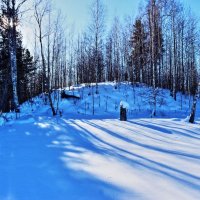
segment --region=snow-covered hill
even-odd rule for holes
[[[162,90],[162,105],[158,107],[158,118],[151,118],[151,107],[147,100],[149,90],[144,87],[135,87],[135,92],[130,85],[121,84],[120,88],[115,89],[115,84],[108,83],[99,85],[99,95],[95,95],[95,116],[92,115],[92,101],[91,88],[82,86],[73,89],[83,98],[79,100],[61,100],[59,109],[63,111],[63,116],[52,117],[48,106],[42,104],[41,98],[36,98],[33,104],[27,103],[23,105],[20,119],[4,123],[0,128],[0,200],[80,200],[130,200],[134,199],[141,200],[158,200],[162,199],[171,200],[200,200],[200,127],[198,117],[196,124],[188,124],[185,119],[189,112],[189,106],[188,97],[184,97],[181,111],[180,98],[176,102],[170,97],[168,91]],[[119,104],[121,100],[128,102],[129,106],[128,122],[119,122]]]
[[[76,113],[89,115],[93,115],[93,100],[92,93],[94,93],[94,111],[95,115],[107,116],[109,117],[113,116],[115,117],[119,115],[119,111],[120,101],[128,102],[129,106],[129,110],[128,114],[130,118],[141,117],[151,117],[153,107],[152,102],[152,89],[144,85],[140,84],[136,84],[135,86],[125,83],[118,84],[114,83],[103,83],[98,85],[98,94],[95,94],[96,90],[95,86],[91,87],[83,85],[77,87],[73,87],[74,93],[76,94],[78,93],[81,97],[81,101],[63,101],[60,106],[64,111],[66,113]],[[157,93],[157,117],[175,117],[184,118],[190,114],[193,97],[192,96],[182,95],[179,92],[177,95],[177,102],[170,96],[170,91],[168,90],[158,89]],[[200,116],[199,112],[197,112],[198,117]],[[198,110],[200,110],[199,107],[198,105]]]
[[[65,92],[74,95],[82,97],[80,100],[74,99],[69,100],[61,99],[56,98],[61,95],[59,95],[55,92],[52,99],[56,99],[54,103],[59,105],[59,109],[65,117],[86,118],[119,118],[119,109],[121,100],[122,101],[129,103],[128,116],[130,118],[147,117],[151,117],[153,107],[152,102],[152,90],[146,86],[141,84],[137,84],[133,86],[130,84],[124,83],[118,84],[110,82],[108,83],[104,83],[98,84],[98,94],[96,94],[96,88],[95,83],[93,87],[85,85],[85,84],[78,86],[69,88],[66,88]],[[170,96],[170,91],[168,90],[158,89],[157,93],[157,117],[162,118],[180,118],[184,119],[190,114],[193,98],[192,96],[177,94],[177,102]],[[25,103],[22,107],[22,115],[36,115],[40,114],[45,115],[51,115],[51,112],[49,106],[45,106],[40,95],[40,97],[34,99],[34,103]],[[197,110],[197,118],[200,118],[200,103],[198,103]],[[94,94],[94,116],[93,113],[93,92]]]

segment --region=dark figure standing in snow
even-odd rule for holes
[[[123,121],[127,121],[127,109],[129,108],[129,104],[127,102],[123,101],[121,101],[120,104],[120,120]]]
[[[126,108],[123,108],[122,104],[120,107],[120,121],[127,121],[127,112]]]

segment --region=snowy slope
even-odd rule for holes
[[[22,107],[23,112],[20,119],[11,121],[0,127],[0,200],[94,200],[130,200],[134,199],[141,200],[180,200],[200,200],[200,128],[198,118],[196,124],[188,124],[181,115],[187,112],[187,96],[185,100],[184,110],[180,112],[179,101],[175,102],[171,98],[166,98],[167,104],[160,107],[159,118],[150,118],[148,108],[151,107],[147,104],[138,110],[137,105],[141,97],[136,95],[135,104],[129,101],[133,98],[124,96],[123,87],[128,87],[122,85],[120,90],[115,90],[112,84],[103,84],[99,88],[99,94],[102,103],[95,105],[95,117],[91,113],[91,109],[87,109],[84,114],[84,101],[91,103],[90,88],[78,87],[79,92],[84,98],[77,102],[65,100],[61,102],[60,107],[63,111],[63,117],[51,118],[48,106],[41,105],[41,98],[36,99],[31,112],[28,103]],[[111,102],[127,101],[135,113],[129,113],[129,122],[119,122],[118,117],[118,108],[115,110],[115,105],[109,106],[107,111],[104,110],[105,104],[102,100],[109,98]],[[147,93],[147,88],[135,88],[137,95],[143,90]],[[127,89],[127,93],[131,95],[133,90]],[[168,118],[177,115],[181,118]],[[167,105],[174,105],[167,110]],[[163,111],[165,118],[160,118]],[[114,92],[108,92],[111,88]],[[163,95],[168,95],[166,91]]]
[[[83,85],[79,87],[73,87],[76,92],[78,91],[83,100],[76,102],[75,108],[74,110],[80,113],[90,115],[92,114],[92,91],[94,91],[95,101],[95,114],[100,115],[105,115],[109,116],[118,115],[120,103],[121,101],[128,102],[129,106],[129,115],[131,118],[141,116],[150,117],[153,109],[152,102],[152,90],[144,85],[140,84],[133,86],[129,84],[125,83],[118,84],[114,83],[103,83],[98,85],[98,90],[99,94],[95,94],[96,89],[91,87],[86,87]],[[158,116],[163,117],[185,117],[189,114],[191,110],[192,100],[192,96],[181,95],[179,92],[177,95],[177,102],[170,96],[170,91],[168,90],[158,89],[157,106]],[[69,105],[68,107],[62,106],[60,107],[64,107],[67,112],[69,111]],[[199,112],[200,110],[198,105]],[[73,108],[73,106],[70,107]]]
[[[70,91],[66,87],[66,93],[74,94],[82,98],[79,100],[65,100],[59,99],[59,108],[63,113],[63,115],[78,118],[119,118],[119,112],[120,102],[127,102],[129,106],[128,113],[128,118],[151,117],[152,109],[153,109],[152,102],[152,90],[144,85],[140,84],[133,86],[129,84],[125,83],[118,84],[110,82],[107,83],[100,83],[98,86],[98,94],[95,93],[96,91],[95,83],[93,87],[85,86],[84,84],[76,87],[72,87]],[[170,96],[170,91],[168,90],[159,89],[157,99],[157,117],[162,118],[186,118],[190,114],[193,98],[192,96],[182,95],[179,92],[177,95],[177,102]],[[51,115],[51,111],[49,107],[44,105],[41,96],[34,99],[34,103],[25,103],[21,108],[22,112],[21,115]],[[198,102],[197,109],[197,118],[200,118],[200,102]],[[94,93],[94,111],[95,115],[93,117],[93,98],[92,93]],[[53,99],[58,96],[57,93],[56,95],[52,95]],[[54,103],[57,104],[57,97]]]

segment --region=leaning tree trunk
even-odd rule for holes
[[[192,108],[189,120],[190,123],[194,123],[195,119],[196,107],[199,96],[200,84],[197,88],[196,93],[194,97],[193,105]]]
[[[44,72],[43,76],[45,77],[42,77],[46,80],[47,79],[47,83],[47,85],[45,80],[44,83],[45,83],[44,86],[44,91],[48,93],[48,97],[49,101],[53,116],[57,115],[56,114],[56,113],[53,103],[51,95],[50,84],[49,76],[50,72],[49,74],[50,69],[48,65],[48,79],[47,77],[46,79],[46,72],[45,74],[46,65],[44,56],[43,49],[42,40],[40,40],[41,44],[40,42],[41,46],[41,52],[43,67],[43,74]]]

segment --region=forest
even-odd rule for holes
[[[122,23],[117,16],[113,20],[112,27],[106,27],[106,10],[105,6],[101,0],[94,0],[88,9],[90,13],[91,18],[85,31],[76,34],[71,30],[66,31],[63,25],[64,17],[64,13],[54,10],[51,1],[47,0],[1,0],[0,25],[0,112],[6,112],[18,109],[19,105],[28,100],[30,101],[33,97],[43,93],[49,100],[53,115],[58,114],[52,102],[52,92],[57,89],[78,85],[82,83],[88,84],[95,83],[96,85],[94,92],[98,93],[98,83],[102,82],[113,81],[117,83],[125,81],[133,85],[137,83],[143,83],[152,88],[152,94],[156,105],[157,88],[170,89],[172,97],[176,100],[176,96],[177,92],[194,96],[198,94],[199,66],[199,26],[197,18],[190,10],[177,0],[149,0],[139,6],[137,16],[134,20],[128,15]],[[22,16],[28,14],[32,16],[34,30],[32,35],[29,39],[33,45],[32,47],[23,47],[23,32],[20,28],[20,24],[24,20]],[[31,52],[28,48],[34,49]]]

